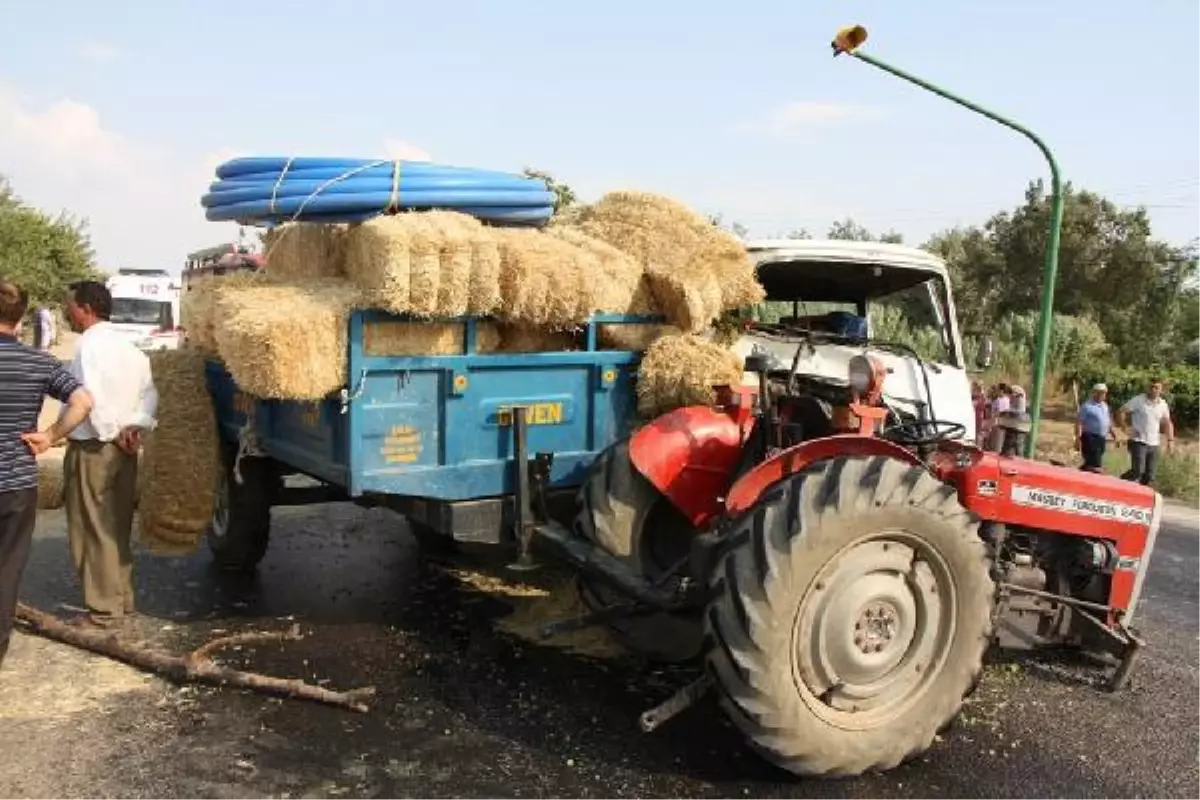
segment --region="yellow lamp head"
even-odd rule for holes
[[[831,44],[835,57],[844,52],[851,53],[863,44],[868,38],[867,30],[861,25],[845,26],[839,30]]]

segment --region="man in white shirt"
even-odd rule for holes
[[[1165,434],[1167,451],[1173,446],[1174,431],[1167,402],[1162,396],[1163,382],[1157,378],[1152,380],[1146,393],[1135,396],[1123,405],[1118,411],[1118,424],[1127,434],[1131,465],[1130,469],[1121,476],[1125,479],[1137,481],[1144,485],[1150,485],[1153,480],[1163,435]]]
[[[65,499],[71,553],[82,584],[87,614],[75,621],[86,626],[110,626],[135,610],[132,576],[131,536],[137,485],[137,456],[143,431],[154,429],[158,398],[151,377],[148,357],[110,327],[112,297],[103,283],[88,281],[72,284],[66,312],[74,331],[81,333],[69,371],[91,393],[94,403],[90,416],[70,434],[64,464]]]
[[[53,341],[53,325],[52,316],[48,308],[40,306],[35,310],[33,320],[34,348],[43,351],[47,351],[51,348]]]

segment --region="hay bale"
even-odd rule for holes
[[[37,497],[37,508],[44,510],[62,508],[65,502],[64,461],[65,450],[61,448],[53,448],[37,458],[37,472],[38,476]]]
[[[745,308],[765,300],[765,291],[758,281],[756,267],[742,240],[705,219],[696,217],[695,224],[700,224],[700,235],[704,259],[717,278],[722,290],[721,311],[727,311]]]
[[[325,279],[300,283],[268,282],[222,293],[217,299],[216,313],[221,322],[214,331],[220,357],[240,388],[258,397],[277,399],[319,400],[345,386],[347,378],[347,328],[351,310],[363,304],[359,289],[344,280]]]
[[[266,272],[273,278],[283,280],[299,280],[344,277],[345,241],[348,230],[348,225],[300,222],[281,225],[268,232],[265,238]]]
[[[220,466],[220,449],[215,415],[206,381],[203,356],[189,348],[150,353],[153,382],[158,394],[157,427],[145,442],[139,500],[140,536],[152,549],[185,552],[194,549],[203,537],[211,520]]]
[[[660,337],[647,349],[640,365],[637,382],[638,410],[643,416],[651,418],[680,407],[695,405],[709,405],[715,401],[713,386],[726,385],[736,386],[740,383],[744,364],[737,355],[722,347],[693,334]]]
[[[631,324],[603,324],[598,326],[598,344],[601,348],[639,352],[646,350],[652,343],[663,336],[684,333],[681,329],[673,325],[645,323],[633,323]],[[629,307],[624,313],[632,315],[663,315],[657,305],[650,288],[650,278],[644,274],[637,286]]]
[[[364,353],[369,356],[390,357],[463,354],[465,343],[465,327],[463,323],[387,320],[367,324],[364,328]],[[476,352],[494,352],[500,347],[501,336],[495,323],[480,320],[476,324]]]
[[[684,332],[675,326],[635,323],[637,324],[619,324],[601,325],[598,329],[598,341],[601,349],[641,352],[646,350],[656,341],[664,336],[678,335]]]
[[[500,285],[501,305],[497,316],[507,322],[552,328],[567,328],[575,326],[589,318],[596,307],[601,272],[600,259],[593,253],[561,239],[533,229],[513,228],[495,230],[501,257]]]
[[[500,345],[497,351],[508,353],[557,352],[575,351],[583,348],[584,344],[583,333],[578,330],[557,330],[541,328],[523,324],[499,325]]]
[[[588,235],[579,228],[559,225],[546,229],[544,235],[560,240],[582,251],[590,268],[595,271],[596,283],[591,312],[606,313],[654,313],[652,301],[642,266],[628,254],[601,240]]]
[[[181,323],[187,332],[187,342],[208,356],[216,356],[218,352],[215,332],[219,322],[217,307],[219,298],[230,292],[235,292],[246,287],[260,285],[267,282],[267,277],[260,273],[248,271],[235,271],[224,275],[208,277],[192,284],[181,299]]]
[[[755,278],[753,264],[740,242],[685,206],[668,198],[640,192],[613,192],[580,213],[579,229],[629,254],[643,266],[656,303],[672,324],[686,331],[699,331],[708,326],[723,310],[743,306],[762,298],[763,293]]]
[[[345,274],[362,290],[369,305],[396,313],[423,316],[460,316],[469,313],[479,315],[492,314],[499,306],[499,254],[490,230],[473,217],[450,210],[406,213],[376,218],[352,228],[346,238]]]

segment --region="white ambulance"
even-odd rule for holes
[[[143,350],[177,349],[184,335],[179,325],[180,313],[180,287],[165,270],[123,269],[108,279],[107,286],[113,298],[113,304],[110,322],[115,329],[127,335],[130,341]]]

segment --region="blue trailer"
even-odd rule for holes
[[[597,315],[585,325],[583,350],[563,352],[511,353],[477,351],[477,318],[437,320],[462,326],[463,352],[454,355],[386,356],[372,353],[384,325],[411,324],[411,320],[377,311],[356,311],[349,320],[348,385],[319,402],[260,399],[242,392],[221,363],[208,362],[208,381],[217,412],[225,469],[208,541],[218,564],[231,569],[252,569],[267,552],[271,506],[347,500],[364,505],[389,507],[407,518],[417,536],[490,544],[520,543],[521,559],[527,564],[533,507],[542,505],[551,518],[564,520],[572,513],[574,494],[598,454],[629,433],[636,421],[635,375],[640,354],[598,347],[598,325],[661,321],[653,317]],[[289,488],[289,474],[316,479],[316,486]]]

